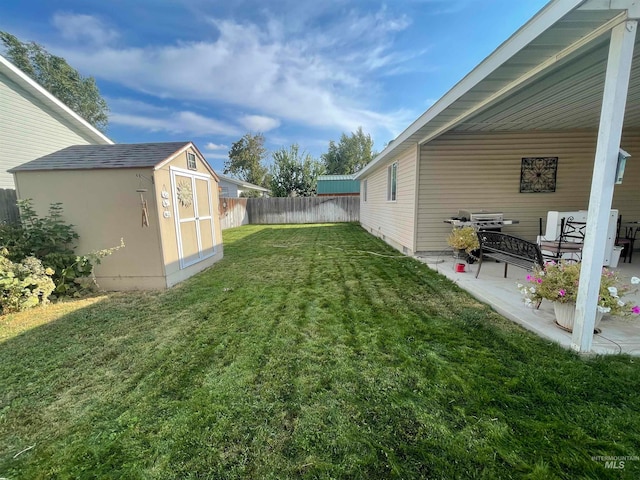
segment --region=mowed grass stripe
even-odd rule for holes
[[[504,319],[416,261],[405,257],[353,224],[334,225],[247,226],[225,231],[225,259],[168,292],[112,294],[2,318],[0,329],[0,477],[23,478],[638,478],[640,462],[627,462],[624,470],[604,469],[604,463],[591,460],[595,455],[638,455],[640,448],[639,398],[640,372],[637,360],[624,356],[584,360],[540,339]],[[14,455],[30,445],[36,446],[14,459]]]

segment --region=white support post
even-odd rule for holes
[[[582,264],[574,325],[572,337],[572,349],[581,352],[590,352],[592,344],[595,319],[609,218],[612,201],[615,175],[623,123],[637,24],[636,20],[628,20],[612,29],[597,142],[587,220],[585,240],[582,256]]]

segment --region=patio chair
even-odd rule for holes
[[[584,239],[586,227],[586,222],[575,221],[573,217],[561,218],[560,234],[557,240],[541,240],[539,245],[545,260],[558,260],[563,259],[571,261],[581,261],[581,256],[584,243]]]
[[[615,245],[618,246],[622,246],[623,248],[621,255],[623,259],[624,263],[626,263],[627,255],[629,259],[629,263],[631,263],[634,247],[635,239],[638,229],[632,226],[624,228],[624,236],[621,236],[622,224],[622,217],[620,214],[617,221],[617,231]]]

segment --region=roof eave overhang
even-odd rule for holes
[[[0,72],[7,76],[11,80],[23,88],[28,92],[59,113],[75,127],[85,135],[91,138],[98,144],[113,144],[114,142],[92,125],[76,113],[61,101],[32,79],[0,54]]]

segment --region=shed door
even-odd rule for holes
[[[174,213],[176,225],[177,240],[179,253],[180,269],[185,268],[213,255],[215,251],[215,238],[212,206],[211,181],[209,176],[171,167],[171,179],[173,194]]]

